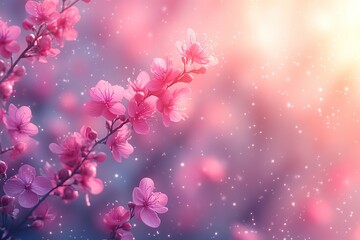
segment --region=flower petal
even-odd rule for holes
[[[152,179],[148,178],[143,178],[140,182],[139,187],[144,194],[146,198],[149,198],[151,195],[154,189],[154,183]]]
[[[63,153],[63,151],[62,147],[55,143],[51,143],[49,146],[49,148],[54,154],[58,154],[58,155]]]
[[[119,103],[115,103],[112,107],[109,108],[109,111],[114,114],[117,115],[122,115],[124,114],[126,110],[123,104]]]
[[[136,120],[132,122],[134,130],[136,133],[144,135],[149,133],[150,131],[150,129],[146,121],[147,120],[139,119],[141,120]]]
[[[84,108],[85,112],[89,114],[90,116],[94,116],[95,117],[100,116],[105,108],[105,107],[104,103],[96,101],[90,101],[86,103],[85,102]]]
[[[36,172],[35,173],[35,168],[27,164],[23,164],[19,169],[18,175],[17,175],[20,179],[24,181],[25,184],[31,184],[34,179]]]
[[[38,132],[38,128],[35,124],[31,123],[28,123],[25,127],[21,129],[21,132],[30,136],[36,135]]]
[[[139,187],[135,187],[133,190],[132,196],[133,200],[133,201],[135,204],[136,205],[143,205],[143,204],[146,199],[144,195],[144,194]]]
[[[101,179],[92,177],[88,179],[87,184],[88,185],[90,189],[89,190],[91,194],[95,195],[99,194],[103,191],[104,187],[104,185]]]
[[[160,218],[158,216],[155,211],[153,211],[147,208],[143,208],[140,212],[140,218],[143,222],[145,224],[150,227],[155,228],[159,227],[161,222]]]
[[[19,203],[22,207],[27,208],[31,208],[33,207],[39,202],[38,195],[36,195],[33,191],[27,190],[25,191],[19,195],[18,200]]]
[[[52,185],[50,180],[47,177],[43,176],[37,176],[39,177],[35,177],[31,186],[31,190],[37,194],[39,195],[43,195],[47,193],[52,189]]]
[[[16,197],[20,194],[25,190],[25,185],[23,181],[17,178],[13,177],[6,181],[3,187],[3,189],[6,195],[8,195],[12,197]]]

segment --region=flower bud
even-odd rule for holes
[[[63,168],[59,170],[57,174],[58,175],[58,179],[61,181],[64,181],[68,179],[70,175],[70,174],[69,170],[68,170],[64,168]]]
[[[124,115],[119,115],[118,117],[120,121],[125,121],[126,120],[126,116]]]
[[[87,127],[86,129],[86,133],[85,133],[87,138],[92,141],[96,140],[97,136],[98,136],[96,132],[90,127]]]
[[[100,152],[98,153],[94,156],[94,160],[97,162],[103,162],[105,161],[107,156],[106,155],[104,152]]]
[[[81,175],[91,177],[95,177],[96,175],[96,164],[87,164],[83,167],[81,171]]]
[[[12,214],[14,210],[14,206],[15,198],[13,197],[7,196],[9,195],[3,195],[0,200],[0,204],[1,206],[0,211],[5,214]]]
[[[44,221],[39,219],[32,222],[34,223],[31,224],[31,228],[32,227],[36,229],[42,229],[44,226]]]
[[[22,153],[26,151],[28,146],[27,145],[26,143],[22,142],[17,142],[14,146],[14,150],[18,152],[18,153]]]
[[[34,25],[27,19],[25,19],[22,24],[23,28],[26,30],[30,30],[34,28]]]
[[[3,161],[0,160],[0,177],[1,179],[5,179],[7,175],[6,174],[8,168],[7,164]]]
[[[130,223],[128,222],[127,222],[122,225],[122,229],[126,231],[130,231],[132,227]]]
[[[63,199],[66,200],[73,200],[77,199],[79,195],[77,191],[72,187],[71,186],[67,186],[64,188],[63,195]]]
[[[110,131],[111,127],[111,123],[112,125],[111,121],[106,121],[106,129]]]
[[[136,206],[135,203],[134,203],[130,201],[129,203],[128,201],[128,207],[131,209],[135,207]]]
[[[13,86],[12,81],[5,81],[0,84],[0,97],[4,99],[5,100],[6,100],[10,97],[13,92]]]
[[[175,81],[177,82],[181,82],[188,83],[192,82],[193,78],[190,74],[185,74],[180,78]]]
[[[23,77],[25,75],[26,71],[24,66],[16,66],[14,69],[13,74],[17,77]]]
[[[30,34],[26,36],[26,41],[29,45],[30,44],[35,40],[35,35],[34,34]]]

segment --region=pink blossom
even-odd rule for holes
[[[6,58],[10,58],[12,54],[18,52],[20,49],[20,47],[16,40],[20,34],[21,30],[18,26],[10,26],[8,27],[6,23],[0,20],[0,55]]]
[[[49,212],[50,209],[48,204],[47,202],[43,202],[33,211],[31,216],[30,217],[31,221],[32,219],[33,221],[31,226],[37,229],[39,229],[43,228],[45,221],[52,221],[55,219],[55,215],[54,214]]]
[[[81,157],[81,152],[82,154],[81,147],[82,147],[77,140],[77,139],[74,135],[70,135],[63,140],[58,144],[54,143],[49,144],[49,149],[55,154],[59,155],[60,160],[67,169],[71,170],[80,164],[82,158]]]
[[[116,230],[115,236],[115,240],[133,240],[134,238],[133,234],[131,232],[123,230],[124,229],[120,229]]]
[[[26,2],[25,7],[26,12],[30,15],[28,18],[26,18],[23,24],[24,28],[27,30],[31,29],[34,25],[48,24],[56,20],[59,14],[57,11],[57,1],[51,0],[45,0],[42,2],[38,2],[30,0]]]
[[[4,193],[12,197],[15,197],[21,206],[25,208],[31,208],[37,204],[39,200],[39,196],[44,195],[50,191],[52,187],[50,180],[46,177],[42,176],[35,176],[35,168],[29,165],[25,164],[20,167],[18,174],[11,178],[6,181],[3,187]]]
[[[110,148],[112,156],[115,161],[120,163],[122,160],[122,158],[126,158],[132,153],[134,149],[133,149],[132,145],[129,144],[128,141],[131,137],[131,132],[129,128],[125,125],[124,125],[114,133],[110,135],[106,143],[106,145]]]
[[[125,112],[125,108],[120,102],[123,97],[123,88],[117,85],[112,86],[110,83],[104,80],[100,80],[95,87],[91,88],[89,94],[92,100],[85,104],[85,109],[90,115],[95,117],[103,115],[107,120],[112,120],[118,115],[123,115]]]
[[[172,61],[169,59],[155,58],[152,63],[151,66],[151,71],[153,75],[153,77],[149,83],[147,85],[148,89],[156,95],[161,94],[163,90],[164,90],[173,82],[178,78],[180,74],[180,70],[174,70],[172,65]]]
[[[3,117],[3,121],[9,133],[15,141],[15,139],[27,138],[27,137],[36,135],[38,133],[38,129],[37,126],[30,122],[32,117],[31,109],[30,108],[26,106],[22,106],[18,109],[14,104],[10,104],[8,110],[8,114]]]
[[[144,71],[141,71],[134,82],[129,82],[129,87],[126,91],[124,95],[124,96],[127,100],[131,100],[133,98],[135,99],[138,104],[146,98],[148,94],[148,90],[146,86],[150,80],[150,77],[148,73]]]
[[[167,128],[169,126],[170,122],[178,122],[185,118],[187,113],[183,112],[187,109],[182,105],[187,98],[190,93],[190,89],[188,88],[180,88],[182,89],[177,89],[173,91],[169,90],[167,90],[161,95],[157,101],[157,107],[158,111],[162,113],[162,117],[163,123]]]
[[[206,44],[202,44],[198,42],[194,30],[190,29],[188,29],[188,40],[185,44],[185,42],[178,41],[176,44],[177,49],[180,54],[181,55],[185,58],[185,62],[188,63],[188,62],[192,63],[194,62],[204,66],[217,65],[218,61],[216,57],[212,56],[209,50],[209,46]]]
[[[118,228],[122,228],[123,224],[127,223],[130,219],[130,211],[125,209],[123,206],[119,206],[115,208],[112,208],[109,212],[104,215],[103,221],[106,226],[113,230]]]
[[[154,183],[152,179],[148,178],[143,178],[140,182],[139,187],[135,187],[132,194],[133,201],[135,205],[134,211],[135,217],[143,222],[148,226],[154,228],[159,227],[161,221],[157,214],[167,213],[168,208],[164,206],[168,203],[168,198],[166,194],[159,192],[153,192],[155,187],[154,188]]]
[[[104,185],[101,179],[97,178],[96,177],[97,164],[95,162],[85,161],[79,170],[77,174],[74,175],[74,179],[81,189],[85,192],[86,199],[86,203],[89,207],[90,206],[89,193],[94,195],[98,195],[99,194],[103,191],[104,187]]]
[[[97,133],[90,127],[86,126],[82,126],[79,133],[77,132],[74,133],[76,140],[80,145],[84,147],[89,148],[93,145],[97,137]]]
[[[34,42],[34,46],[29,50],[26,56],[31,60],[33,60],[33,58],[36,58],[39,62],[43,63],[47,63],[47,57],[53,57],[57,56],[60,52],[60,50],[58,49],[52,48],[51,43],[52,45],[52,40],[50,36],[46,35],[41,37],[37,40]]]
[[[71,41],[76,40],[77,36],[77,32],[74,28],[74,25],[80,20],[80,16],[78,10],[79,9],[75,7],[71,7],[65,11],[61,13],[57,20],[48,25],[48,29],[52,34],[59,42],[62,48],[64,40],[69,41]]]
[[[149,133],[150,130],[147,121],[149,119],[152,117],[155,111],[156,107],[155,100],[150,97],[145,99],[145,100],[138,104],[134,98],[129,101],[128,110],[129,119],[132,125],[135,132],[139,134],[145,134]]]

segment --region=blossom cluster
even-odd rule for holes
[[[143,71],[125,88],[101,79],[89,92],[90,100],[84,103],[85,112],[91,116],[104,118],[106,129],[105,136],[100,137],[95,129],[89,126],[82,126],[79,131],[67,135],[55,143],[48,144],[50,151],[58,157],[61,167],[57,169],[47,162],[37,176],[35,167],[28,164],[21,165],[16,175],[7,178],[8,160],[0,161],[0,177],[4,179],[3,190],[4,194],[0,201],[0,209],[3,219],[0,229],[0,239],[8,239],[29,220],[32,228],[39,229],[44,227],[45,223],[54,220],[56,216],[47,200],[50,195],[55,196],[67,203],[78,198],[81,192],[85,195],[86,205],[90,206],[90,195],[100,194],[104,188],[104,182],[97,176],[98,166],[107,159],[106,151],[110,152],[113,159],[118,163],[129,157],[135,150],[131,143],[132,132],[142,135],[150,133],[151,121],[159,112],[163,123],[167,128],[172,122],[179,122],[186,117],[185,103],[190,94],[190,89],[187,85],[192,82],[194,74],[204,74],[209,66],[217,64],[217,60],[211,53],[208,45],[199,42],[194,30],[188,29],[188,41],[178,41],[176,45],[182,64],[178,69],[170,58],[153,58],[149,72]],[[23,59],[45,63],[48,57],[56,57],[66,41],[74,41],[78,35],[74,26],[80,19],[79,11],[75,4],[80,0],[46,0],[38,1],[28,0],[24,6],[28,16],[22,23],[23,29],[30,32],[25,38],[27,46],[21,53],[18,41],[21,31],[19,26],[11,26],[0,20],[0,55],[5,59],[0,61],[0,97],[2,101],[1,119],[4,127],[7,131],[12,146],[2,149],[0,155],[10,158],[15,158],[28,150],[30,146],[36,142],[34,138],[40,130],[32,121],[32,110],[27,106],[18,107],[11,103],[6,107],[10,98],[14,93],[14,83],[26,74],[25,68],[18,64]],[[117,205],[104,215],[103,222],[111,231],[111,239],[133,239],[130,220],[134,218],[153,228],[159,227],[161,222],[158,214],[166,213],[168,198],[166,194],[154,191],[154,181],[146,176],[133,191],[132,198],[127,207]],[[9,228],[8,216],[15,220],[23,208],[30,209],[23,221]],[[108,150],[99,151],[100,144]],[[18,53],[18,57],[14,60],[13,55]],[[87,3],[91,0],[82,0]]]

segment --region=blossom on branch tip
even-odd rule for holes
[[[141,71],[134,82],[129,82],[129,86],[127,90],[125,92],[124,96],[127,100],[131,100],[133,97],[138,104],[146,98],[148,94],[148,90],[147,85],[150,80],[150,77],[148,73],[144,71]]]
[[[197,41],[196,32],[195,34],[194,30],[189,28],[187,32],[188,36],[188,38],[187,42],[180,41],[176,42],[176,46],[179,53],[179,54],[185,58],[185,64],[188,63],[192,64],[193,63],[197,63],[204,66],[208,66],[215,65],[218,63],[218,59],[214,56],[212,56],[209,50],[210,47],[206,44],[203,44]]]
[[[104,80],[100,80],[95,87],[91,88],[89,94],[92,100],[85,103],[85,110],[88,114],[92,116],[97,117],[102,115],[108,120],[112,120],[118,115],[123,115],[125,112],[125,107],[119,102],[123,99],[124,89],[117,85],[112,85],[108,82]]]
[[[20,47],[16,40],[20,34],[21,30],[18,26],[10,26],[8,27],[6,23],[0,20],[0,55],[4,57],[5,58],[9,58],[11,57],[13,53],[17,53],[20,49]]]
[[[154,188],[154,183],[152,179],[148,178],[143,178],[140,182],[139,187],[135,187],[132,194],[133,202],[135,204],[134,211],[135,217],[140,220],[145,224],[150,227],[155,228],[159,227],[161,221],[157,214],[167,213],[168,208],[164,206],[168,203],[168,198],[166,194],[159,192],[153,192],[155,187]]]
[[[21,206],[25,208],[32,208],[37,204],[39,200],[39,196],[45,195],[47,193],[53,188],[50,181],[47,177],[43,176],[35,176],[35,168],[29,165],[25,164],[20,167],[18,174],[11,178],[6,181],[3,187],[4,193],[12,197],[15,197]]]
[[[59,14],[57,10],[58,1],[52,0],[45,0],[41,2],[37,2],[32,0],[28,0],[25,5],[25,9],[26,11],[30,16],[24,20],[23,25],[23,26],[26,30],[30,30],[34,25],[48,24],[51,23],[57,19]]]
[[[14,104],[10,104],[8,110],[8,114],[3,117],[3,121],[10,135],[14,140],[36,135],[38,133],[38,129],[36,125],[30,122],[32,117],[32,113],[30,108],[26,106],[22,106],[18,109]]]
[[[180,76],[180,70],[176,69],[173,69],[173,65],[171,59],[154,58],[153,60],[150,68],[153,75],[152,79],[151,80],[147,85],[148,89],[154,94],[157,95],[161,94],[164,90]]]
[[[78,8],[73,6],[69,8],[65,11],[61,13],[57,19],[48,25],[48,29],[59,43],[62,48],[64,44],[63,45],[64,40],[69,41],[71,41],[76,40],[77,36],[77,32],[74,28],[74,26],[80,19]]]

